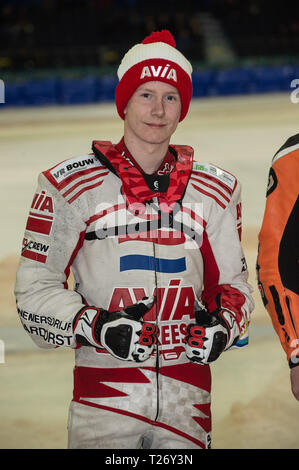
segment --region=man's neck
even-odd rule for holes
[[[129,138],[125,135],[124,138],[124,142],[126,146],[130,153],[142,169],[146,174],[151,174],[155,173],[160,166],[168,150],[169,142],[164,142],[160,144],[152,144],[150,143],[137,141]]]

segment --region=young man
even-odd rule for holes
[[[211,417],[210,412],[210,393],[211,381],[209,364],[228,348],[245,345],[250,312],[253,307],[245,260],[240,243],[240,188],[234,176],[212,165],[193,163],[193,149],[187,146],[168,145],[178,124],[187,114],[192,94],[191,65],[177,49],[173,38],[167,30],[151,35],[128,51],[118,69],[119,82],[116,92],[116,104],[119,115],[124,121],[124,136],[116,146],[104,141],[93,141],[93,154],[68,160],[41,174],[29,217],[16,287],[19,314],[25,328],[39,346],[49,348],[68,346],[76,350],[76,365],[74,371],[74,397],[70,408],[69,448],[205,448],[210,446]],[[76,283],[75,291],[68,290],[66,285],[71,266]]]
[[[299,133],[289,138],[274,156],[269,174],[269,180],[267,192],[267,199],[263,221],[259,236],[259,252],[257,264],[257,271],[260,290],[264,304],[267,309],[286,355],[291,370],[290,374],[292,391],[296,399],[299,400],[299,269],[298,261],[299,257],[299,192],[298,188],[299,174]]]

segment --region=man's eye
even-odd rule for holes
[[[144,93],[141,95],[145,98],[147,98],[151,95],[148,93]]]
[[[173,95],[169,95],[168,97],[167,95],[167,100],[170,101],[175,101],[176,99],[177,98]]]

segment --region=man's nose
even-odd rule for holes
[[[152,114],[161,117],[159,116],[163,116],[165,112],[164,106],[163,99],[156,99],[153,106],[152,110]]]

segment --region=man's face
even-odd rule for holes
[[[177,89],[171,85],[157,81],[151,81],[143,84],[138,87],[128,102],[125,112],[125,136],[145,142],[153,144],[160,144],[166,141],[169,141],[171,136],[175,131],[179,121],[181,113],[181,102],[179,93]]]

